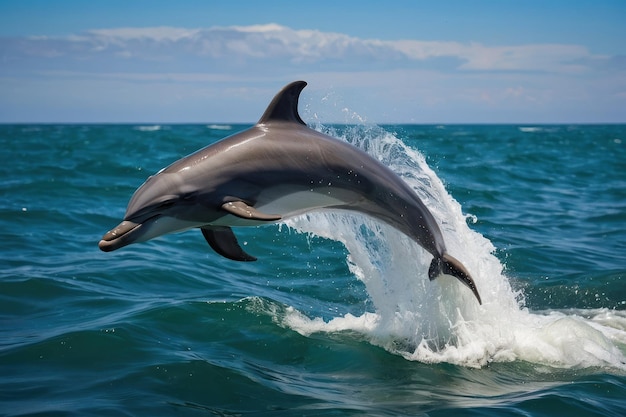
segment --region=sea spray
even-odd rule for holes
[[[626,331],[618,325],[555,311],[534,313],[523,307],[523,294],[513,290],[502,264],[494,254],[495,248],[488,239],[471,229],[459,203],[448,194],[441,180],[427,164],[423,155],[407,146],[394,135],[379,127],[358,125],[339,131],[318,125],[319,130],[357,146],[391,168],[411,186],[439,222],[449,253],[461,261],[472,274],[483,300],[483,306],[479,305],[469,290],[452,277],[443,276],[429,283],[427,272],[432,256],[401,233],[368,217],[340,211],[322,211],[311,213],[289,220],[287,224],[295,230],[341,241],[349,252],[347,263],[354,275],[365,284],[374,309],[359,316],[348,314],[325,321],[320,318],[309,318],[290,307],[283,320],[285,325],[301,333],[351,331],[360,333],[372,343],[408,359],[431,363],[445,362],[472,367],[482,367],[493,361],[508,361],[521,360],[537,364],[568,368],[574,367],[607,366],[626,370],[624,354],[618,346],[625,347]],[[621,324],[626,319],[618,314]]]

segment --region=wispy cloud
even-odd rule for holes
[[[561,72],[584,71],[586,62],[609,60],[609,56],[593,55],[584,46],[551,44],[543,45],[493,46],[471,43],[408,40],[384,41],[373,39],[362,39],[339,33],[332,33],[313,30],[295,30],[274,24],[263,25],[191,29],[168,27],[102,29],[65,37],[35,37],[3,40],[3,60],[14,61],[31,57],[54,59],[61,58],[79,61],[107,59],[121,60],[134,59],[147,62],[160,61],[172,61],[182,58],[202,58],[220,64],[241,64],[242,60],[253,62],[259,60],[277,60],[284,64],[299,65],[343,63],[356,60],[392,67],[423,64],[441,58],[454,59],[453,69],[464,71],[538,71]]]
[[[602,94],[608,105],[620,104],[621,96],[613,91],[626,91],[626,68],[623,57],[594,54],[584,46],[571,44],[493,45],[447,41],[395,40],[364,39],[340,33],[293,29],[275,24],[201,28],[194,29],[170,27],[100,29],[63,37],[42,37],[0,38],[0,83],[44,77],[66,82],[69,89],[76,79],[97,81],[98,86],[105,80],[156,84],[213,84],[211,89],[217,91],[217,83],[227,83],[232,90],[237,82],[244,87],[262,87],[271,83],[288,81],[297,76],[307,75],[343,91],[351,85],[366,85],[373,95],[379,95],[368,109],[386,112],[382,118],[393,118],[388,105],[402,103],[423,106],[440,103],[439,111],[444,111],[444,105],[460,111],[459,103],[450,106],[451,101],[485,104],[482,118],[494,113],[494,107],[508,102],[510,115],[522,108],[520,103],[534,102],[538,109],[548,110],[566,84],[578,91],[578,100],[593,99],[593,94]],[[598,78],[609,79],[615,85],[601,87]],[[610,101],[603,90],[613,88]],[[407,114],[398,110],[399,117],[406,118]],[[613,115],[625,115],[613,108]],[[180,95],[189,91],[181,86]],[[409,94],[423,99],[408,99]],[[591,91],[597,83],[599,91]]]

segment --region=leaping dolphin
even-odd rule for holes
[[[352,210],[371,216],[388,224],[408,236],[434,256],[428,274],[431,281],[442,274],[452,275],[469,287],[481,304],[481,298],[469,273],[460,262],[447,253],[442,234],[434,217],[412,189],[391,170],[358,148],[308,128],[298,113],[298,99],[307,82],[297,81],[284,87],[273,99],[256,125],[249,129],[226,138],[177,161],[150,177],[136,191],[129,202],[124,219],[119,225],[105,234],[99,244],[101,251],[112,251],[133,243],[145,241],[165,234],[199,227],[211,248],[224,257],[239,261],[253,261],[257,258],[243,252],[230,226],[252,226],[273,223],[310,211],[324,208]]]

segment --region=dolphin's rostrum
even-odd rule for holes
[[[462,264],[447,253],[442,234],[433,216],[412,189],[387,167],[354,146],[330,137],[307,127],[298,114],[298,99],[306,83],[299,80],[286,86],[276,95],[257,124],[248,130],[233,135],[177,161],[149,178],[131,197],[123,222],[104,235],[99,244],[100,249],[109,252],[133,243],[145,241],[161,235],[198,227],[208,243],[219,255],[238,261],[252,261],[257,259],[243,251],[232,230],[231,226],[248,226],[272,223],[313,210],[326,208],[351,210],[365,214],[385,222],[414,240],[434,257],[428,272],[431,281],[443,273],[454,276],[471,289],[480,303],[480,297],[473,279]]]

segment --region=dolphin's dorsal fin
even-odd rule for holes
[[[278,93],[275,96],[258,122],[258,124],[265,124],[273,121],[288,122],[295,122],[306,126],[306,124],[299,115],[298,110],[298,100],[301,92],[307,84],[305,81],[296,81],[287,85]]]

